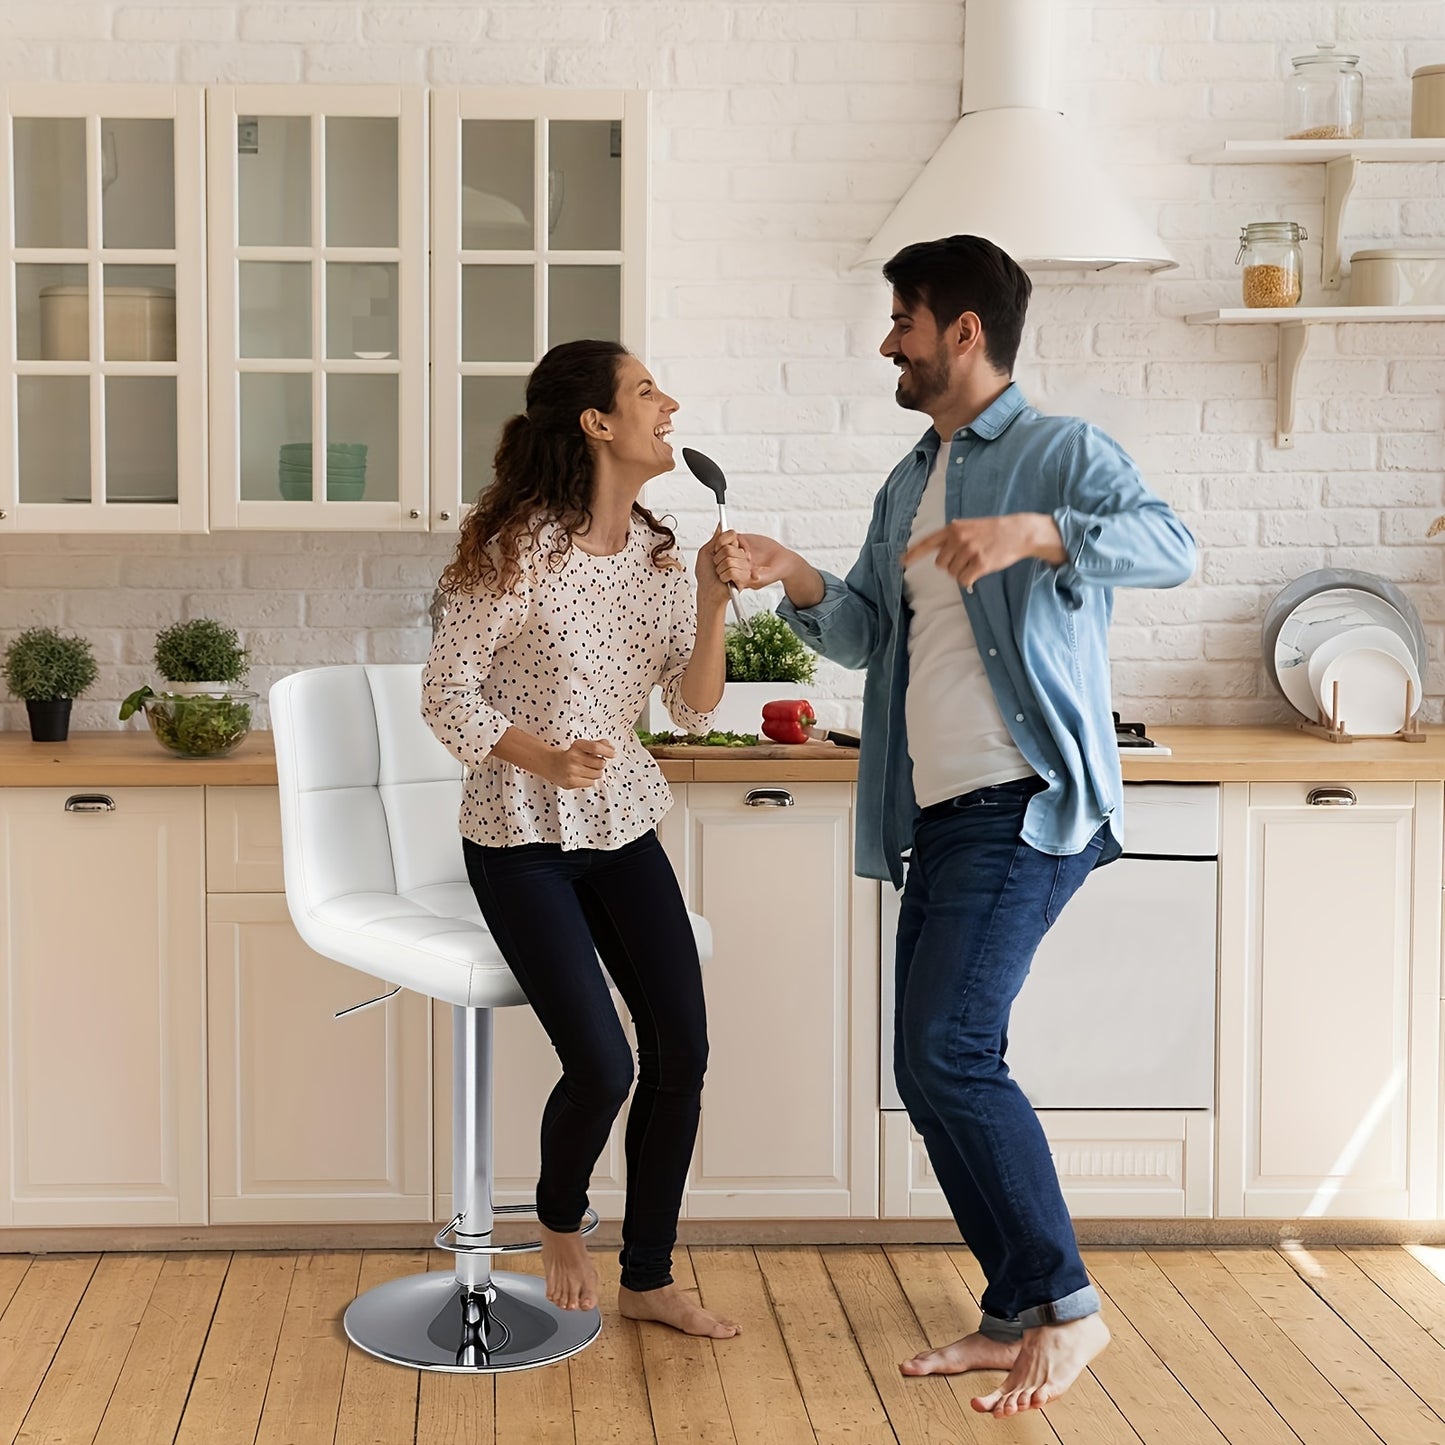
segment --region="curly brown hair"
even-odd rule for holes
[[[559,528],[545,562],[550,571],[561,570],[571,553],[573,534],[588,527],[594,477],[593,458],[580,424],[581,413],[591,408],[607,414],[615,408],[619,365],[631,353],[617,342],[581,339],[551,348],[533,369],[525,389],[526,409],[505,422],[494,458],[494,481],[484,490],[462,522],[454,556],[442,573],[439,586],[445,595],[482,588],[499,593],[514,590],[521,577],[521,551],[536,552],[543,528],[555,522]],[[678,567],[675,532],[638,502],[631,509],[660,539],[650,554],[659,569]]]

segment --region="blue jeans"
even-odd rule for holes
[[[1099,1298],[1087,1279],[1042,1126],[1004,1062],[1010,1009],[1045,933],[1098,860],[1108,834],[1107,822],[1080,854],[1059,857],[1042,853],[1020,840],[1027,800],[1045,784],[1033,777],[977,790],[923,810],[916,827],[897,935],[895,1037],[895,1071],[899,1092],[920,1135],[958,1227],[989,1282],[982,1299],[984,1333],[998,1339],[1018,1339],[1025,1328],[1074,1320],[1099,1311]]]

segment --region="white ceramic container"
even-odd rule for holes
[[[145,286],[111,286],[104,290],[105,359],[115,361],[175,361],[176,355],[175,295],[169,289]],[[82,285],[58,285],[43,288],[40,293],[41,354],[45,360],[85,360],[89,353],[88,288]]]
[[[1445,138],[1445,64],[1433,64],[1416,68],[1412,73],[1411,136],[1415,138]]]
[[[1355,252],[1351,259],[1349,302],[1356,306],[1445,306],[1445,249],[1412,248],[1408,249],[1374,249]]]

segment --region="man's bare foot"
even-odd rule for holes
[[[597,1307],[599,1290],[598,1277],[580,1232],[559,1233],[539,1225],[541,1249],[546,1281],[546,1297],[555,1305],[566,1310],[589,1310]]]
[[[729,1338],[741,1333],[740,1326],[734,1322],[712,1314],[674,1285],[639,1293],[620,1286],[618,1296],[619,1311],[624,1317],[635,1320],[648,1320],[668,1325],[688,1334],[713,1338]]]
[[[976,1332],[939,1349],[921,1352],[900,1365],[900,1372],[908,1377],[938,1374],[955,1374],[984,1369],[1010,1370],[1019,1356],[1021,1341],[1001,1342]]]
[[[1110,1341],[1110,1334],[1100,1314],[1095,1313],[1078,1320],[1026,1330],[1017,1359],[999,1388],[970,1402],[976,1411],[1006,1418],[1028,1408],[1039,1408],[1059,1398]]]

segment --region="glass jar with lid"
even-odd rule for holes
[[[1248,308],[1274,308],[1295,306],[1301,300],[1303,265],[1300,241],[1308,238],[1305,229],[1292,221],[1250,222],[1242,228],[1236,262],[1243,264],[1243,303]]]
[[[1284,130],[1286,138],[1299,140],[1360,138],[1363,134],[1363,77],[1358,68],[1359,56],[1337,51],[1333,44],[1318,44],[1313,51],[1292,57],[1293,74],[1287,86]]]

